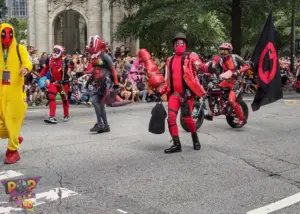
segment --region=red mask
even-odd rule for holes
[[[174,47],[175,53],[177,55],[183,55],[185,53],[186,49],[186,42],[184,40],[178,39],[180,40],[176,40],[174,43]]]
[[[104,50],[104,46],[105,46],[103,41],[99,38],[94,39],[93,37],[90,42],[90,46],[89,51],[91,54],[95,54],[103,50]]]
[[[10,28],[7,27],[3,29],[1,33],[1,41],[3,46],[8,47],[10,46],[13,40],[13,30]]]

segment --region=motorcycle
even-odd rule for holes
[[[244,126],[245,122],[242,125],[238,124],[239,119],[238,119],[236,114],[232,106],[228,102],[228,100],[230,89],[224,88],[219,87],[220,80],[216,76],[209,74],[201,74],[199,77],[200,82],[203,86],[206,91],[207,91],[207,95],[205,99],[201,98],[196,98],[194,104],[194,108],[192,114],[192,116],[195,122],[197,131],[202,125],[204,120],[205,100],[207,99],[210,110],[213,114],[211,115],[214,116],[225,115],[227,123],[233,128],[240,128]],[[236,93],[236,103],[240,104],[247,121],[249,112],[247,104],[243,100],[242,96],[243,86],[243,82],[239,80],[239,87]],[[187,126],[185,123],[182,115],[180,115],[180,123],[182,127],[185,131],[190,132]]]

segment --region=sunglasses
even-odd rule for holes
[[[229,54],[229,50],[221,50],[218,52],[222,55],[224,55]]]

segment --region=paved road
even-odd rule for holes
[[[69,198],[67,193],[61,198],[54,194],[54,199],[47,194],[48,198],[41,198],[46,203],[35,207],[37,213],[52,214],[60,213],[111,214],[119,213],[158,214],[170,213],[191,214],[242,214],[278,201],[300,192],[300,134],[300,101],[285,97],[285,99],[261,108],[259,112],[250,112],[249,122],[243,129],[237,130],[231,129],[223,118],[219,117],[212,122],[205,122],[199,133],[202,144],[202,151],[193,151],[190,135],[180,128],[180,133],[184,151],[180,154],[164,155],[163,150],[171,145],[168,132],[162,135],[152,135],[147,130],[152,104],[139,104],[117,108],[107,109],[112,132],[100,135],[92,135],[87,132],[94,123],[94,114],[91,108],[71,108],[71,121],[51,126],[43,123],[43,117],[47,115],[47,109],[29,109],[22,133],[25,139],[21,147],[22,160],[15,165],[7,166],[2,164],[6,144],[4,140],[0,145],[0,179],[4,171],[14,170],[10,173],[20,173],[26,176],[43,176],[34,192],[39,193],[45,192],[61,187],[73,191]],[[274,214],[299,214],[300,204],[293,204],[300,200],[300,194],[288,199],[293,205],[282,201],[268,208],[275,210]],[[0,212],[12,204],[3,203],[9,199],[1,185],[0,190]],[[262,214],[270,212],[258,211],[250,214]],[[58,111],[58,119],[62,118],[62,110]],[[21,213],[16,210],[10,213]],[[249,101],[253,98],[245,98]]]

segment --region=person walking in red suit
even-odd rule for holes
[[[53,53],[49,61],[40,73],[40,78],[46,75],[49,70],[51,74],[51,78],[47,85],[47,95],[48,103],[50,111],[50,115],[49,119],[44,120],[46,123],[55,124],[57,123],[56,117],[56,97],[58,93],[60,94],[63,104],[64,117],[63,121],[65,122],[69,121],[69,104],[68,100],[69,86],[69,77],[67,73],[67,62],[63,59],[63,55],[65,48],[59,45],[55,45],[53,49]]]
[[[239,84],[237,78],[241,75],[251,67],[243,58],[235,54],[232,54],[233,48],[230,43],[222,43],[219,47],[220,56],[214,58],[212,67],[218,70],[222,70],[223,71],[220,77],[223,81],[219,85],[220,87],[225,88],[229,88],[230,90],[228,99],[228,103],[233,107],[239,120],[238,123],[239,125],[246,124],[247,122],[241,107],[236,101],[236,90],[239,89]],[[207,114],[209,115],[205,115],[205,119],[212,121],[214,116]]]
[[[178,127],[176,121],[179,109],[181,109],[185,122],[189,128],[192,138],[194,150],[201,150],[201,145],[196,130],[196,125],[191,115],[193,108],[194,95],[195,96],[203,97],[206,93],[201,85],[196,75],[197,71],[208,72],[208,66],[203,63],[196,53],[186,53],[187,43],[186,35],[182,33],[178,33],[173,40],[173,46],[176,54],[168,58],[167,63],[167,70],[168,74],[165,83],[159,73],[155,72],[154,66],[149,63],[149,59],[142,56],[144,51],[140,50],[139,57],[144,61],[148,76],[150,76],[149,81],[149,86],[156,86],[160,95],[167,94],[168,100],[168,122],[169,130],[173,140],[173,145],[164,151],[166,153],[182,152],[181,143],[179,138]]]

